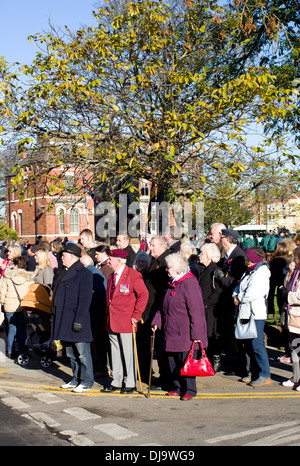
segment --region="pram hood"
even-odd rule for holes
[[[39,310],[46,312],[50,314],[51,308],[51,297],[52,293],[51,289],[47,285],[41,284],[32,284],[23,300],[21,302],[21,308],[31,308]]]

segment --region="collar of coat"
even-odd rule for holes
[[[188,278],[192,278],[191,277],[195,278],[194,274],[190,271],[189,271],[179,279],[173,282],[170,281],[168,284],[170,288],[174,288],[180,283]]]

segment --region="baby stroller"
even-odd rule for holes
[[[25,351],[17,357],[18,365],[25,366],[29,363],[32,351],[41,356],[40,365],[45,368],[50,367],[54,358],[62,354],[62,346],[60,342],[51,340],[51,299],[52,291],[47,285],[41,284],[32,284],[29,289],[21,304],[27,323],[27,336],[25,344]]]

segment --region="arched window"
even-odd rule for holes
[[[17,230],[17,214],[16,212],[12,212],[11,218],[12,222],[12,228],[13,230]]]
[[[59,233],[61,234],[65,234],[65,222],[64,215],[65,213],[63,209],[60,209],[59,212]]]
[[[77,209],[71,209],[70,214],[70,234],[79,234],[79,213]]]

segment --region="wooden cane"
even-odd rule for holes
[[[148,389],[147,398],[150,398],[151,383],[152,375],[153,356],[154,350],[155,334],[155,330],[153,330],[153,333],[151,337],[150,350],[151,357],[150,360],[149,380],[148,385]]]
[[[132,329],[134,345],[135,356],[137,369],[138,376],[140,388],[141,393],[143,393],[143,390],[142,385],[140,372],[138,360],[137,347],[136,343],[135,328],[134,324],[132,324]]]

